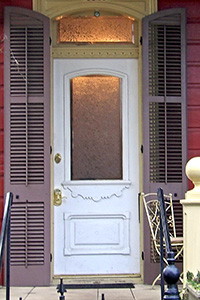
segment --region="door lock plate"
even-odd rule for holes
[[[55,189],[54,192],[54,205],[57,206],[61,205],[62,203],[62,191],[59,189]]]

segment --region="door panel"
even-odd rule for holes
[[[59,153],[61,161],[54,162],[54,189],[60,190],[62,197],[61,205],[54,205],[54,275],[93,274],[124,274],[140,272],[140,259],[138,201],[139,183],[138,105],[138,61],[134,59],[103,59],[88,59],[82,60],[76,59],[54,59],[54,157]],[[102,82],[94,86],[82,85],[79,90],[75,90],[75,79],[79,78],[85,82],[95,78]],[[71,156],[77,162],[76,169],[82,168],[83,172],[76,172],[77,176],[73,176]],[[120,105],[117,113],[113,113],[117,105],[113,105],[115,99],[111,89],[115,90],[116,98]],[[116,164],[112,162],[113,157],[118,157],[119,165],[120,172],[115,170]],[[109,81],[113,79],[118,82],[118,88],[109,85]],[[120,136],[117,147],[113,141],[117,134]],[[79,147],[77,156],[72,154],[76,147]],[[75,107],[74,101],[81,101]],[[110,169],[114,170],[112,174],[108,176]],[[114,122],[113,127],[118,127],[116,131],[112,126]],[[79,93],[80,99],[76,100]],[[89,173],[85,172],[86,167]]]

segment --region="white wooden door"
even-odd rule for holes
[[[93,274],[127,274],[140,272],[139,215],[138,203],[139,181],[139,146],[138,103],[138,59],[54,59],[54,66],[54,191],[62,191],[62,204],[54,206],[54,275]],[[115,114],[113,106],[115,95],[117,99],[119,111]],[[93,82],[93,79],[102,82],[99,84],[87,85],[84,80]],[[85,82],[80,86],[75,82],[81,78]],[[93,108],[86,108],[91,99],[96,103],[91,104]],[[114,87],[110,81],[117,82]],[[81,113],[85,109],[87,115]],[[113,130],[112,126],[118,128]],[[80,95],[81,100],[77,100]],[[100,158],[100,163],[96,162]],[[77,105],[76,101],[80,101]]]

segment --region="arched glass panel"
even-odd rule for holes
[[[122,179],[122,135],[121,112],[121,94],[120,89],[121,83],[121,79],[115,76],[97,75],[92,75],[88,76],[81,76],[71,79],[71,180],[85,180]]]

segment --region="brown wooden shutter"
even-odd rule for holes
[[[6,7],[5,12],[4,33],[5,31],[4,62],[4,69],[5,79],[4,83],[5,137],[5,192],[10,191],[14,193],[14,198],[11,215],[11,284],[20,286],[29,285],[46,285],[50,283],[50,85],[50,70],[49,19],[43,15],[27,9],[16,7]]]
[[[172,193],[174,204],[177,234],[182,236],[182,207],[178,201],[184,197],[187,187],[187,182],[184,170],[187,159],[187,142],[186,138],[187,134],[186,119],[186,18],[185,9],[170,9],[147,16],[143,20],[143,103],[143,139],[144,189],[144,193],[156,192],[159,187],[163,188],[165,194]],[[150,248],[149,234],[144,232],[145,243],[146,261],[152,261],[150,254]],[[147,270],[151,265],[146,265]]]

